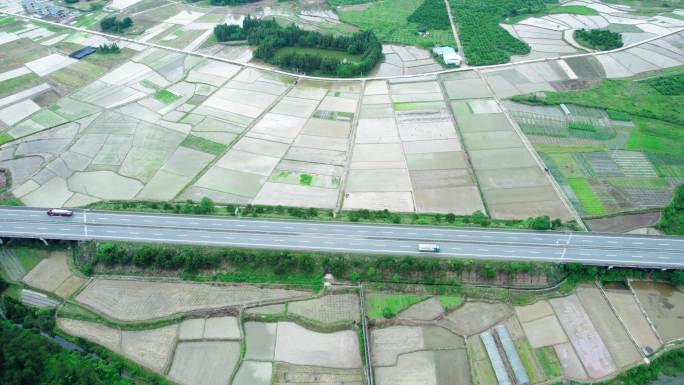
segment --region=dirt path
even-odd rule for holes
[[[462,62],[461,67],[467,66],[467,60],[465,56],[456,25],[454,20],[449,2],[449,0],[444,0],[450,23],[454,39],[457,45],[458,51],[462,58]]]

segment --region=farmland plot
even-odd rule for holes
[[[226,285],[217,286],[198,283],[176,282],[161,282],[134,280],[121,280],[96,278],[75,298],[80,302],[112,318],[124,320],[137,320],[152,319],[190,311],[242,305],[264,300],[284,299],[302,297],[309,294],[302,291],[275,289],[266,289],[245,285],[238,286]]]
[[[480,99],[476,101],[452,101],[451,106],[468,152],[483,196],[491,216],[498,218],[507,219],[541,215],[569,219],[570,214],[544,174],[524,145],[522,141],[503,113],[498,112],[486,113],[474,113],[473,111],[482,112],[486,109],[494,111],[491,99]],[[504,166],[497,159],[508,159]],[[473,105],[478,106],[473,110]]]
[[[364,378],[362,372],[356,369],[349,369],[327,368],[312,366],[295,365],[287,363],[278,362],[274,364],[273,385],[303,384],[308,384],[313,383],[323,385],[335,385],[339,384],[352,385],[364,385]],[[262,384],[270,384],[271,377],[269,372],[268,382]],[[251,385],[252,383],[245,383],[240,385]],[[260,385],[255,382],[254,385]]]
[[[627,329],[635,339],[640,348],[647,354],[650,354],[657,350],[661,347],[661,343],[642,312],[635,298],[630,291],[624,288],[611,288],[605,290],[607,296],[611,304],[620,316]]]
[[[443,328],[435,326],[393,326],[371,331],[372,352],[376,379],[379,384],[467,384],[471,383],[468,359],[466,352],[464,339]]]
[[[641,360],[641,356],[635,345],[617,317],[610,310],[609,305],[598,288],[592,285],[582,286],[577,288],[577,295],[611,354],[618,368],[622,368]]]
[[[59,328],[72,335],[84,338],[92,342],[99,344],[160,374],[164,374],[170,362],[176,340],[178,325],[172,325],[153,329],[129,331],[111,328],[98,323],[58,317],[57,324]]]
[[[275,349],[274,360],[296,364],[347,369],[360,368],[361,364],[357,334],[350,330],[331,333],[319,333],[308,330],[291,322],[278,322]]]
[[[359,300],[357,294],[333,294],[310,300],[292,302],[288,303],[288,312],[293,314],[300,315],[306,318],[322,322],[330,323],[346,321],[359,321],[360,317]]]
[[[615,364],[606,346],[600,337],[589,317],[576,295],[572,295],[567,297],[552,299],[550,302],[568,336],[571,343],[578,355],[590,378],[601,378],[617,371]]]
[[[639,301],[647,313],[664,342],[668,342],[679,339],[684,337],[681,326],[681,321],[684,316],[684,294],[675,287],[667,284],[642,281],[635,281],[631,283]]]
[[[184,385],[223,385],[227,384],[235,367],[239,361],[240,347],[240,342],[224,341],[207,341],[203,342],[181,342],[177,345],[172,364],[168,376],[174,381]]]
[[[505,304],[499,303],[466,302],[462,307],[447,315],[444,325],[457,334],[465,336],[469,336],[480,332],[494,325],[500,321],[509,317],[513,313],[513,309]]]
[[[68,257],[66,252],[58,251],[49,253],[51,254],[43,260],[23,278],[23,282],[30,286],[47,291],[52,292],[63,298],[67,298],[86,282],[85,279],[72,273],[69,268],[68,263]]]

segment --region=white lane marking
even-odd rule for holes
[[[358,246],[361,244],[359,243],[350,243],[350,245],[354,246]]]
[[[539,241],[544,239],[537,237],[531,238],[534,240],[538,240]]]
[[[393,234],[393,232],[389,231],[383,231],[382,234]]]
[[[535,254],[540,254],[540,252],[538,251],[530,251],[530,253]]]
[[[297,242],[301,243],[309,243],[309,241],[307,240],[301,240]]]
[[[42,227],[38,227],[40,228],[37,228],[37,230],[47,230],[47,228]]]
[[[401,248],[408,248],[411,246],[403,245],[398,246]]]
[[[579,254],[582,256],[590,256],[593,254],[584,253]]]
[[[656,257],[659,259],[666,259],[664,260],[669,259],[671,259],[669,257],[665,257],[661,256],[662,257]]]
[[[484,252],[488,252],[488,249],[476,249],[477,251]]]
[[[633,242],[633,244],[638,245],[643,245],[643,242]]]
[[[482,238],[490,239],[493,238],[492,236],[484,235],[483,234]]]
[[[160,233],[153,233],[154,236],[161,236],[164,234]]]
[[[513,253],[516,251],[508,250],[503,250],[504,253]]]
[[[285,229],[293,229],[293,227],[291,226],[284,226]]]
[[[142,221],[145,223],[152,223],[152,221],[147,219]]]
[[[23,229],[26,227],[22,226],[14,226],[14,228],[19,229]]]
[[[242,224],[237,224],[236,227],[245,227],[248,225]]]
[[[6,215],[11,216],[15,216],[18,214],[12,213],[8,213]]]
[[[274,242],[283,242],[286,240],[279,239],[275,239]]]
[[[325,241],[322,243],[327,244],[331,245],[336,243],[335,242],[329,241]]]
[[[593,243],[593,241],[589,240],[582,240],[582,242],[591,243]]]
[[[616,244],[618,243],[615,241],[608,241],[605,243]]]
[[[634,255],[630,257],[634,258],[643,258],[643,256],[636,255]]]
[[[115,233],[118,231],[109,230],[104,231],[107,233]]]
[[[139,234],[141,233],[137,232],[130,231],[129,233],[133,235],[141,235]]]
[[[669,244],[667,243],[660,243],[657,245],[662,246],[669,246]]]
[[[443,234],[441,233],[433,233],[430,235],[435,236],[443,236]]]
[[[384,244],[375,244],[376,247],[386,247],[386,245]]]
[[[119,218],[120,221],[129,222],[130,220],[131,219],[123,218]]]
[[[176,237],[187,237],[187,235],[183,234],[176,234]]]
[[[261,239],[257,238],[248,238],[248,240],[254,241],[258,241]]]
[[[408,232],[407,235],[418,235],[416,233],[412,232]]]
[[[197,222],[189,222],[190,225],[199,225],[199,223]]]
[[[507,239],[519,239],[516,237],[507,237]]]
[[[176,224],[178,222],[174,221],[166,221],[166,223],[172,224]]]
[[[257,227],[261,228],[269,228],[272,226],[264,225],[261,225]]]
[[[363,233],[367,233],[370,231],[364,230],[358,230],[358,232]]]
[[[612,254],[608,254],[605,256],[610,257],[615,257],[618,255]]]

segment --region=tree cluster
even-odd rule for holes
[[[684,95],[684,74],[675,74],[677,75],[661,76],[646,80],[645,82],[655,89],[660,93],[667,96],[671,96]]]
[[[213,31],[218,41],[241,40],[247,38],[249,44],[257,46],[253,56],[268,63],[304,72],[345,77],[366,74],[376,66],[383,57],[381,44],[373,32],[367,31],[359,32],[352,35],[343,35],[337,36],[304,30],[293,24],[287,27],[282,27],[274,19],[259,19],[248,16],[243,22],[242,27],[223,25],[217,25]],[[361,60],[357,63],[322,54],[291,52],[279,55],[278,50],[285,47],[314,48],[324,50],[341,51],[353,55],[361,55]]]
[[[684,235],[684,183],[675,189],[671,203],[663,209],[659,226],[666,234],[675,235]]]
[[[470,65],[484,65],[504,63],[509,61],[511,55],[524,55],[529,53],[530,49],[528,45],[514,37],[499,24],[506,17],[538,12],[544,10],[547,3],[555,3],[555,0],[450,0],[453,14],[459,28],[459,32],[464,52]]]
[[[446,29],[450,29],[451,27],[448,15],[445,8],[445,4],[443,0],[425,0],[412,14],[408,16],[407,21],[418,24],[420,25],[422,30],[433,29],[437,30]]]
[[[102,43],[98,48],[98,52],[104,54],[116,54],[120,52],[120,50],[119,46],[115,43],[110,44]]]
[[[584,29],[575,31],[575,37],[578,42],[590,48],[598,50],[610,50],[619,48],[623,46],[623,42],[621,34],[607,30],[597,29],[588,30]]]
[[[101,385],[116,385],[133,384],[120,376],[115,367],[107,365],[93,357],[84,355],[61,348],[57,343],[48,340],[35,332],[18,327],[7,321],[0,321],[0,383],[7,385],[48,384]]]
[[[20,302],[8,296],[4,296],[2,299],[2,307],[7,319],[10,320],[26,329],[36,329],[48,333],[50,333],[54,327],[54,310],[39,309],[35,309],[27,307]]]
[[[100,27],[102,31],[106,32],[110,32],[119,33],[132,26],[133,25],[133,21],[130,17],[126,17],[120,20],[113,16],[103,18],[100,22]]]

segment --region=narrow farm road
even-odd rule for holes
[[[462,44],[461,43],[457,28],[455,23],[450,5],[449,0],[444,0],[450,23],[454,39],[457,45],[458,51],[462,58],[462,62],[461,67],[467,66],[467,59],[464,53]]]

